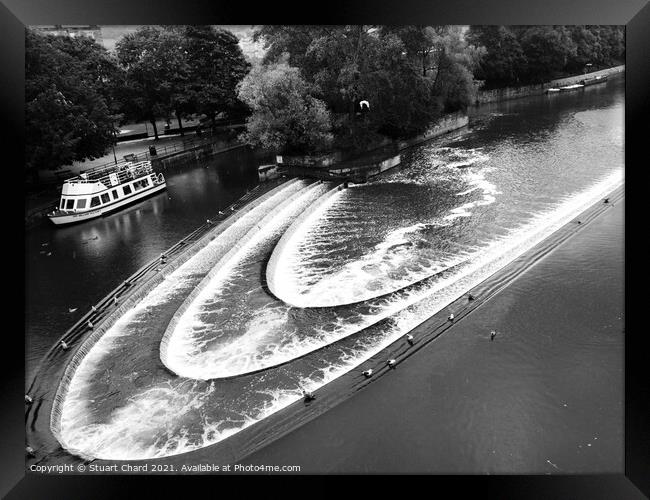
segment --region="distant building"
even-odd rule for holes
[[[45,33],[57,36],[66,36],[71,37],[84,36],[92,38],[98,43],[103,45],[102,31],[99,25],[52,25],[48,26],[33,26],[31,27]]]

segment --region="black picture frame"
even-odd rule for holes
[[[5,221],[6,246],[13,252],[6,262],[20,261],[23,254],[15,236],[24,233],[23,221],[12,213],[13,197],[21,196],[15,186],[22,186],[23,140],[22,136],[24,91],[24,26],[44,24],[327,24],[354,23],[412,24],[626,24],[626,116],[625,120],[626,166],[626,293],[625,386],[625,475],[572,476],[432,477],[435,482],[452,486],[458,494],[471,489],[485,496],[499,498],[642,498],[650,495],[650,443],[648,403],[650,399],[645,344],[645,329],[640,327],[645,273],[643,258],[647,253],[642,234],[645,230],[642,190],[647,186],[647,124],[650,108],[650,5],[644,0],[617,2],[602,0],[494,0],[475,2],[468,0],[441,3],[407,0],[399,2],[334,0],[321,5],[302,6],[238,3],[219,1],[190,1],[100,0],[91,4],[84,0],[3,0],[0,10],[2,120],[6,127],[3,139],[5,150],[5,173],[11,186],[7,208],[10,215]],[[124,490],[142,478],[118,476],[41,476],[24,473],[24,357],[20,355],[24,341],[19,334],[17,307],[6,307],[3,334],[5,370],[1,380],[0,441],[0,495],[11,498],[112,498],[125,496]],[[16,290],[15,279],[8,278],[5,284],[10,301],[24,302],[24,290]]]

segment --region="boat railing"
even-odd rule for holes
[[[139,162],[129,162],[116,166],[105,167],[100,170],[99,169],[85,172],[77,176],[67,180],[66,183],[75,184],[75,183],[84,184],[100,182],[106,186],[118,185],[153,173],[153,169],[149,161],[141,161]]]

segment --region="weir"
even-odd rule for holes
[[[61,406],[65,398],[71,381],[80,363],[97,342],[117,321],[141,302],[149,293],[162,284],[176,271],[189,260],[194,257],[230,228],[243,218],[292,186],[300,183],[296,179],[279,185],[269,184],[225,209],[226,218],[218,225],[204,224],[190,235],[163,254],[172,260],[164,265],[157,259],[151,262],[126,280],[130,285],[123,285],[115,290],[99,303],[97,312],[88,313],[68,332],[58,341],[37,371],[37,376],[28,391],[41,393],[35,386],[49,360],[56,351],[61,340],[71,344],[83,334],[84,327],[88,319],[93,319],[94,329],[70,354],[57,387],[51,411],[50,426],[55,437],[62,443],[61,428]],[[104,308],[113,304],[113,298],[120,298],[117,308],[110,310]],[[190,246],[192,236],[201,235]],[[151,269],[156,269],[155,274],[145,277]],[[240,210],[232,211],[241,204]],[[175,252],[180,250],[179,254],[174,257]],[[218,214],[214,220],[220,219]]]
[[[354,293],[350,293],[346,288],[344,296],[332,290],[328,294],[322,290],[315,292],[309,289],[300,291],[297,284],[288,279],[295,271],[294,267],[304,265],[308,262],[298,260],[301,255],[300,243],[314,226],[318,226],[321,218],[340,189],[336,188],[317,201],[294,222],[284,234],[274,249],[268,264],[266,276],[269,288],[274,295],[284,302],[295,307],[306,308],[322,308],[348,306],[383,297],[407,289],[457,267],[467,260],[467,253],[461,253],[454,259],[419,275],[392,280],[393,285],[372,289],[355,289]],[[403,238],[404,234],[416,231],[418,227],[395,231],[397,235],[394,240],[379,245],[389,249],[412,244]],[[342,287],[350,286],[349,280],[342,281],[336,279],[339,274],[334,273],[332,276],[325,278],[339,285],[338,290]],[[363,285],[360,276],[357,284]],[[317,287],[318,283],[311,286],[312,290]],[[457,216],[453,214],[447,218]],[[424,223],[418,225],[424,227]]]
[[[314,216],[326,208],[326,204],[331,201],[334,196],[339,195],[342,191],[344,185],[338,185],[333,189],[324,194],[296,219],[293,223],[284,233],[276,245],[267,265],[266,274],[267,285],[272,293],[281,300],[289,304],[299,307],[301,306],[292,302],[281,290],[281,283],[283,279],[283,274],[284,269],[280,269],[284,255],[288,248],[300,237],[304,228]]]
[[[259,235],[284,208],[289,206],[298,198],[324,188],[320,182],[309,184],[300,181],[294,185],[295,189],[284,192],[288,197],[276,206],[238,241],[215,265],[212,269],[191,292],[175,313],[165,331],[160,344],[160,358],[163,364],[174,373],[183,376],[182,371],[170,363],[169,352],[170,343],[183,317],[191,306],[196,302],[203,291],[208,287],[221,275],[228,271],[228,267],[232,265],[232,261],[249,247],[255,237]]]
[[[53,405],[51,430],[66,450],[89,459],[137,461],[177,456],[164,462],[237,460],[351,395],[369,382],[359,371],[371,367],[377,377],[389,372],[385,360],[396,359],[398,364],[452,326],[446,318],[452,311],[458,322],[571,234],[610,205],[594,205],[623,182],[622,155],[615,114],[590,107],[588,102],[567,120],[565,110],[543,109],[539,123],[532,112],[526,130],[520,130],[519,119],[497,114],[484,120],[471,137],[451,138],[446,149],[426,143],[405,157],[410,170],[391,174],[386,180],[346,190],[296,180],[266,197],[230,226],[228,239],[207,240],[205,257],[165,275],[148,291],[135,280],[111,316],[111,307],[97,312],[97,328],[71,356]],[[331,201],[346,200],[350,193],[358,195],[357,204],[327,221],[329,235],[360,233],[384,222],[381,231],[357,242],[399,243],[402,232],[434,217],[436,230],[422,236],[423,249],[444,240],[443,255],[467,252],[462,261],[409,287],[358,303],[321,308],[297,307],[284,303],[282,255],[301,240],[309,225]],[[209,327],[187,353],[178,352],[172,345],[182,331],[170,323],[205,303]],[[202,355],[227,320],[234,326],[219,347],[250,359],[250,363],[225,367]],[[47,413],[47,392],[37,383],[35,404],[28,411],[28,426],[33,423],[33,412]],[[357,264],[364,248],[330,245],[343,256],[338,262]],[[302,402],[301,389],[316,393],[316,400],[306,407]],[[185,355],[183,372],[168,362],[175,354]],[[70,460],[53,446],[47,445],[55,460]],[[179,254],[192,253],[193,240],[179,246]],[[409,331],[416,339],[412,347],[402,337]],[[453,158],[463,158],[462,170],[455,167]],[[466,162],[480,153],[487,161]],[[205,363],[192,372],[194,360]],[[224,288],[231,294],[214,299]],[[476,298],[469,302],[465,294],[470,291]],[[612,203],[618,202],[619,194],[609,196]],[[500,197],[491,196],[498,187]]]

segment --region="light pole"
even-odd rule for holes
[[[113,125],[113,130],[114,140],[112,144],[112,148],[114,156],[115,166],[118,163],[116,158],[115,145],[117,141],[117,134],[114,126]]]

